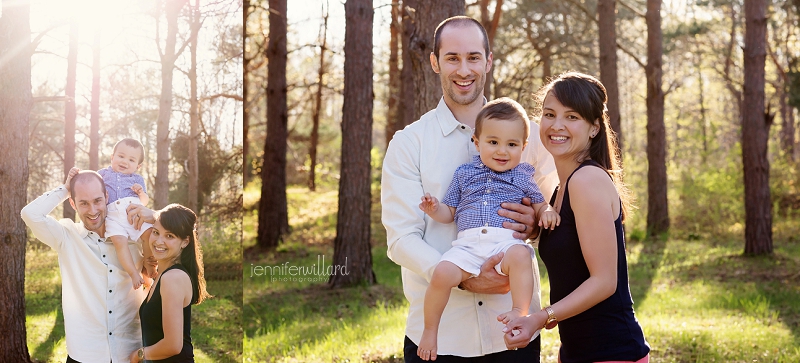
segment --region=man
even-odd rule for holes
[[[485,30],[479,22],[467,17],[453,17],[442,22],[435,31],[433,52],[430,56],[432,69],[439,75],[444,94],[436,109],[425,114],[416,122],[395,134],[387,150],[382,172],[382,221],[387,230],[388,257],[401,266],[404,292],[410,303],[404,347],[405,362],[421,362],[416,350],[423,331],[423,299],[434,269],[443,253],[449,249],[457,234],[455,223],[441,224],[424,217],[418,206],[420,199],[426,192],[440,199],[444,196],[456,168],[478,154],[471,140],[476,117],[486,100],[482,96],[487,73],[492,67],[492,58]],[[508,279],[496,273],[492,267],[503,259],[500,254],[491,258],[483,265],[479,276],[465,281],[461,285],[465,291],[454,289],[442,316],[439,331],[437,362],[462,361],[501,362],[539,362],[540,341],[537,333],[526,348],[514,351],[507,350],[503,338],[502,325],[496,318],[511,307]],[[535,178],[548,201],[557,181],[553,161],[540,142],[537,124],[531,123],[530,142],[522,159],[537,167]],[[504,203],[498,214],[520,223],[504,222],[504,227],[517,231],[514,236],[525,240],[534,229],[533,209],[527,204]],[[533,259],[534,287],[530,310],[540,310],[538,264]]]
[[[129,353],[141,347],[141,332],[138,309],[146,294],[143,289],[133,290],[131,279],[121,266],[113,244],[105,239],[105,225],[107,193],[101,176],[93,171],[81,171],[57,188],[42,195],[22,209],[21,214],[23,220],[38,239],[57,251],[62,282],[62,306],[65,325],[68,362],[95,363],[128,362]],[[68,219],[57,220],[48,214],[57,206],[61,205],[68,196],[71,204],[80,218],[80,224]],[[142,270],[142,253],[135,244],[128,244],[137,269]]]

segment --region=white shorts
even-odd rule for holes
[[[124,197],[107,205],[107,216],[105,222],[106,228],[105,237],[118,236],[126,236],[131,240],[135,242],[140,238],[143,232],[152,227],[151,223],[144,223],[139,231],[135,227],[128,222],[126,209],[129,205],[134,204],[141,205],[140,199],[134,197]]]
[[[511,246],[518,245],[526,246],[529,250],[532,258],[535,258],[535,253],[533,249],[530,245],[519,239],[513,237],[514,231],[509,229],[493,227],[479,227],[462,231],[458,233],[458,239],[452,242],[452,248],[443,254],[440,261],[448,261],[453,263],[463,270],[475,276],[479,275],[481,265],[490,257],[501,252],[505,253]],[[494,267],[498,273],[504,275],[501,271],[501,264],[499,263]]]

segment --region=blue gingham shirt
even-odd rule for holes
[[[459,231],[480,227],[495,227],[502,228],[505,221],[516,223],[515,221],[497,214],[502,202],[521,203],[523,197],[530,197],[532,204],[544,202],[544,198],[532,177],[536,169],[529,163],[521,163],[514,168],[504,172],[496,172],[483,164],[479,155],[475,155],[472,162],[463,164],[456,169],[451,183],[441,203],[456,208],[454,219]]]
[[[131,174],[127,174],[116,172],[110,167],[98,170],[98,173],[102,176],[108,193],[108,205],[119,199],[127,197],[137,197],[139,196],[130,188],[137,183],[141,185],[145,193],[147,192],[146,188],[146,184],[142,176],[136,173]]]

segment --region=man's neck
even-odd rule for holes
[[[477,116],[484,104],[484,98],[482,96],[474,102],[468,105],[458,104],[445,98],[445,102],[448,107],[454,116],[456,120],[474,129]]]

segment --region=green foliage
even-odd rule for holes
[[[674,188],[679,193],[677,203],[672,203],[673,224],[674,228],[689,236],[701,236],[705,237],[716,236],[728,236],[734,238],[739,238],[743,229],[744,213],[743,202],[744,194],[742,170],[741,165],[734,160],[730,160],[727,165],[719,169],[713,169],[709,167],[682,170],[680,178]]]
[[[198,140],[198,168],[199,172],[198,179],[198,214],[202,211],[207,199],[216,187],[219,181],[227,174],[234,172],[236,163],[232,162],[235,156],[240,156],[241,152],[223,150],[215,136],[206,135]],[[172,141],[171,150],[172,159],[183,171],[177,180],[171,181],[169,199],[170,203],[178,203],[186,205],[188,200],[188,178],[189,136],[181,133]]]

